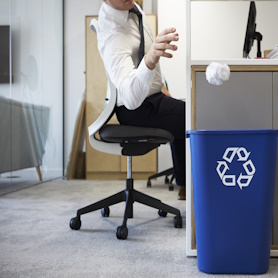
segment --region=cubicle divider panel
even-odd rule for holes
[[[274,65],[264,65],[260,66],[254,65],[234,65],[229,67],[231,72],[229,81],[224,81],[223,85],[218,86],[210,84],[206,79],[206,65],[197,65],[191,67],[191,79],[192,83],[191,96],[191,123],[192,129],[203,129],[207,130],[212,129],[278,129],[278,66]],[[274,205],[273,230],[272,245],[271,252],[272,256],[278,256],[278,222],[277,218],[278,196],[278,167],[277,165],[276,176],[276,182],[275,186],[276,190]],[[191,181],[191,227],[186,227],[192,231],[191,238],[192,250],[196,250],[196,240],[194,211],[193,192],[193,185]]]

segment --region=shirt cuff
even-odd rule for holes
[[[137,69],[137,76],[140,81],[149,84],[147,83],[152,83],[153,80],[155,76],[156,72],[156,68],[155,68],[152,70],[149,69],[146,64],[144,58],[143,58]]]

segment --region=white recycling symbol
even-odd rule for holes
[[[225,152],[223,156],[224,161],[217,161],[217,165],[216,170],[224,186],[236,186],[236,182],[242,191],[243,186],[244,187],[248,187],[256,171],[255,167],[253,163],[249,157],[251,152],[249,152],[243,147],[228,147],[225,151]],[[243,169],[245,170],[245,174],[241,173],[240,174],[236,179],[236,175],[226,174],[227,171],[230,170],[228,163],[230,164],[232,163],[235,156],[237,156],[237,161],[242,162]]]

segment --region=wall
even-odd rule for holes
[[[185,59],[185,51],[184,51],[186,42],[185,29],[185,1],[179,0],[158,0],[158,33],[159,33],[166,28],[175,27],[179,36],[179,41],[175,43],[178,47],[178,50],[175,52],[170,52],[173,54],[173,58],[169,59],[161,57],[160,61],[161,69],[164,76],[168,83],[170,92],[173,97],[180,99],[185,99],[186,94],[185,73],[184,75],[186,57]]]
[[[191,3],[191,19],[192,23],[191,30],[191,51],[192,59],[237,59],[242,58],[243,50],[243,45],[245,36],[249,7],[249,1],[196,1]],[[257,31],[263,35],[263,39],[261,44],[262,52],[266,49],[272,49],[278,42],[277,15],[278,15],[278,1],[256,1],[257,17]],[[250,56],[252,58],[256,57],[257,44],[255,40]]]

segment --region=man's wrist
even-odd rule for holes
[[[155,69],[156,65],[156,63],[154,63],[150,62],[146,54],[144,57],[144,59],[145,63],[148,68],[148,69],[152,70]]]
[[[148,84],[152,82],[154,77],[155,77],[156,71],[157,70],[153,70],[149,69],[145,62],[145,58],[144,60],[142,60],[137,69],[137,72],[136,72],[138,79],[142,82],[146,84]]]

